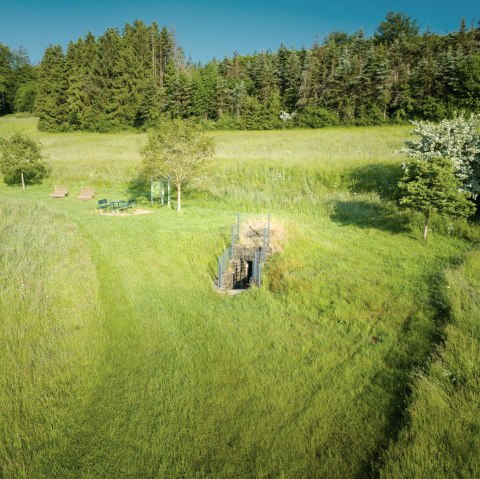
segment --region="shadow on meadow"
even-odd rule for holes
[[[134,199],[138,202],[143,200],[148,201],[150,200],[150,183],[141,176],[134,176],[129,182],[127,186],[127,190],[126,191],[129,196]]]
[[[374,228],[395,233],[410,232],[409,224],[409,220],[406,214],[398,211],[394,205],[382,204],[366,200],[349,200],[347,201],[337,201],[334,205],[334,209],[330,217],[334,221],[342,225],[353,225],[362,228]]]
[[[361,193],[369,193],[376,192],[382,199],[394,201],[398,199],[398,183],[403,175],[403,170],[399,164],[385,163],[379,163],[366,165],[353,169],[349,174],[349,178],[350,188],[352,192]]]

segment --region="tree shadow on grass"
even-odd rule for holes
[[[365,200],[352,200],[348,201],[338,201],[334,206],[334,210],[331,216],[332,220],[342,225],[351,225],[363,228],[373,228],[394,233],[401,233],[410,231],[408,226],[409,220],[405,213],[399,211],[394,205],[378,203]]]
[[[143,200],[150,200],[150,182],[141,177],[138,176],[131,179],[128,184],[127,189],[127,193],[129,197],[135,199],[136,201]]]
[[[358,193],[369,193],[374,192],[378,194],[382,199],[394,201],[398,199],[398,183],[403,175],[403,171],[399,164],[385,163],[378,163],[374,164],[366,165],[354,169],[349,173],[350,185],[350,191]]]

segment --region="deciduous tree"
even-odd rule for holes
[[[41,144],[28,136],[18,133],[7,139],[0,139],[0,170],[3,175],[5,183],[9,185],[17,185],[21,184],[25,191],[26,184],[33,184],[41,182],[48,172],[46,163],[41,151]]]
[[[148,178],[169,178],[177,188],[177,211],[181,211],[181,193],[183,185],[187,182],[197,179],[203,171],[206,163],[212,157],[214,150],[214,144],[212,138],[208,137],[192,122],[176,119],[163,123],[159,129],[150,133],[147,144],[141,152],[143,158],[142,169],[143,175]]]
[[[480,126],[480,116],[472,115],[466,118],[460,116],[450,120],[443,120],[439,124],[421,121],[413,123],[415,127],[412,133],[420,139],[406,140],[404,149],[400,150],[410,158],[428,162],[440,156],[452,161],[456,176],[461,180],[464,189],[471,192],[475,196],[480,194],[480,134],[478,130]]]
[[[399,184],[401,193],[400,204],[414,209],[423,213],[425,217],[423,239],[427,239],[430,215],[434,212],[446,217],[466,217],[473,213],[474,205],[469,199],[472,194],[461,190],[461,181],[455,175],[453,161],[441,157],[432,158],[427,161],[417,158],[410,158],[404,165],[404,175]]]

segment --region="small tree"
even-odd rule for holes
[[[398,186],[402,193],[400,204],[410,207],[423,213],[425,218],[423,239],[427,239],[430,214],[434,212],[446,217],[466,217],[473,213],[474,209],[473,203],[469,201],[470,193],[461,190],[461,180],[455,176],[454,163],[450,160],[440,157],[428,161],[412,158],[408,160],[404,166],[404,175]]]
[[[455,174],[461,181],[465,190],[469,191],[475,196],[480,194],[480,135],[479,131],[480,123],[480,115],[471,115],[468,119],[460,116],[450,120],[446,119],[437,124],[430,122],[413,122],[415,128],[411,134],[418,136],[418,139],[405,141],[405,147],[400,151],[410,158],[426,161],[431,161],[436,158],[443,157],[452,160]]]
[[[24,190],[26,185],[40,183],[44,177],[48,175],[48,169],[41,151],[42,147],[40,143],[28,136],[18,133],[7,139],[0,139],[0,170],[3,175],[5,183],[9,185],[17,185],[21,184]]]
[[[142,167],[144,176],[151,178],[169,178],[177,189],[177,211],[181,211],[181,191],[184,184],[199,177],[207,161],[212,157],[214,150],[213,140],[205,135],[200,129],[191,122],[177,119],[162,123],[159,130],[150,133],[147,144],[142,151],[143,163]]]

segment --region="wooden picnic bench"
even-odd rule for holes
[[[81,200],[87,200],[92,199],[95,195],[95,188],[91,187],[82,187],[80,193],[77,198]]]
[[[59,186],[55,185],[54,190],[54,191],[51,195],[51,197],[56,198],[63,198],[69,194],[68,186]]]

